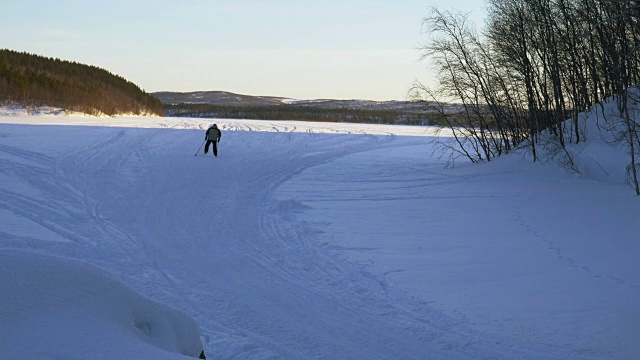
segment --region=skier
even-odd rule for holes
[[[218,128],[216,124],[213,124],[212,126],[207,129],[205,138],[206,142],[204,150],[204,154],[208,153],[209,146],[213,143],[213,153],[216,158],[217,156],[217,144],[220,140],[221,136],[221,132],[219,128]]]

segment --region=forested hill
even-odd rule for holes
[[[185,93],[164,91],[152,94],[164,103],[166,116],[193,117],[274,120],[289,120],[386,124],[425,125],[437,125],[438,118],[424,111],[426,106],[422,103],[407,101],[338,100],[332,99],[299,100],[281,97],[244,95],[223,91],[198,91]],[[446,104],[441,105],[450,108]]]
[[[141,114],[154,114],[162,116],[164,112],[162,104],[158,99],[140,89],[137,85],[123,78],[98,67],[92,66],[10,50],[0,49],[0,103],[18,103],[25,106],[51,106],[94,115]]]

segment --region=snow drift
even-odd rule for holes
[[[197,357],[202,349],[199,331],[193,320],[184,313],[148,299],[126,287],[103,270],[91,265],[73,260],[25,251],[3,249],[0,253],[0,334],[0,359],[52,358],[59,359],[81,358],[102,359],[172,359],[181,358],[177,354]]]

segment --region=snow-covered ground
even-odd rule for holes
[[[431,156],[435,132],[425,127],[139,117],[99,118],[53,113],[28,116],[19,109],[3,109],[0,120],[0,358],[80,358],[90,352],[92,358],[181,358],[198,350],[196,322],[208,359],[312,358],[343,359],[640,359],[640,239],[640,203],[624,180],[625,154],[594,139],[573,149],[583,175],[570,173],[552,164],[535,164],[519,153],[482,165],[461,164],[445,170],[443,161]],[[215,121],[223,131],[219,157],[194,155],[204,139],[204,129]]]

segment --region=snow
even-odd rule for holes
[[[609,146],[589,128],[589,142],[571,147],[581,174],[572,173],[553,163],[533,163],[522,151],[478,166],[460,161],[455,168],[444,169],[445,160],[431,156],[435,140],[449,140],[429,127],[268,121],[142,117],[99,118],[42,111],[36,116],[5,107],[0,116],[0,358],[78,358],[90,353],[96,358],[178,359],[199,354],[200,338],[208,358],[480,359],[640,359],[640,282],[639,201],[624,180],[625,150]],[[223,132],[219,157],[195,155],[210,124],[216,122]]]
[[[78,358],[88,356],[101,359],[128,358],[145,358],[168,359],[189,358],[178,354],[197,356],[202,349],[198,328],[191,318],[181,312],[149,300],[134,292],[96,267],[77,261],[20,250],[3,249],[0,255],[0,277],[4,279],[0,283],[0,336],[2,340],[0,354],[3,359],[46,358]]]

